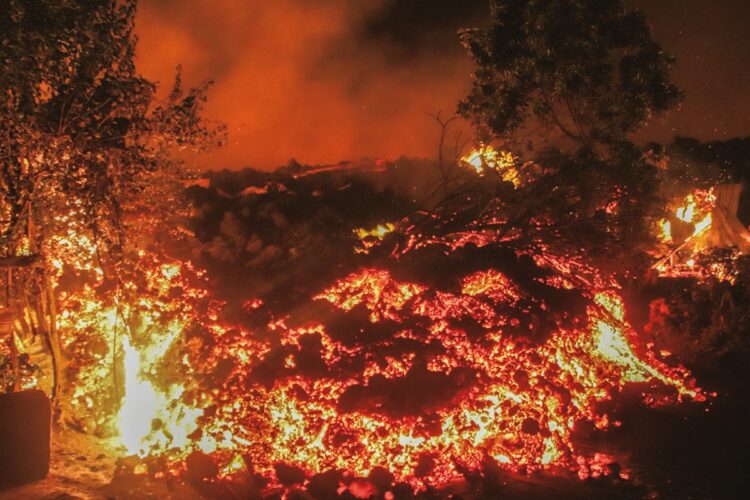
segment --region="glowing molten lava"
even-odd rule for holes
[[[216,450],[240,450],[252,459],[257,471],[272,475],[274,463],[287,463],[313,474],[333,468],[364,476],[375,467],[384,467],[412,485],[443,485],[460,476],[460,468],[477,469],[489,455],[501,466],[519,472],[565,467],[584,477],[595,474],[602,454],[587,455],[576,450],[571,437],[577,422],[589,420],[602,429],[612,424],[606,415],[595,412],[596,403],[610,398],[627,383],[638,382],[672,389],[676,398],[704,398],[683,369],[667,367],[656,355],[637,343],[637,337],[625,321],[622,301],[613,289],[593,295],[586,324],[574,329],[561,328],[541,344],[530,343],[516,334],[523,327],[502,312],[529,298],[500,272],[489,270],[466,276],[458,292],[433,290],[421,284],[398,281],[384,269],[365,269],[334,284],[317,297],[350,315],[361,309],[366,323],[352,331],[349,341],[323,324],[288,325],[290,318],[270,326],[280,346],[257,344],[251,331],[219,335],[214,351],[215,361],[230,359],[234,368],[217,400],[219,410],[203,424],[204,434],[227,438]],[[259,369],[276,371],[273,384],[261,383]],[[473,333],[458,325],[471,321],[480,328]],[[379,324],[393,332],[384,337]],[[277,365],[269,365],[269,359],[280,359]]]
[[[129,453],[162,457],[177,465],[194,450],[209,454],[223,475],[235,473],[251,462],[255,471],[273,480],[277,464],[296,466],[309,475],[335,469],[361,477],[380,466],[414,487],[442,486],[490,462],[516,472],[567,470],[583,478],[604,473],[607,459],[603,454],[578,450],[572,437],[577,424],[589,421],[602,430],[613,424],[597,404],[612,398],[628,383],[642,383],[644,399],[651,402],[705,398],[684,368],[668,366],[649,346],[642,345],[627,319],[615,282],[577,256],[557,255],[542,246],[514,253],[510,271],[490,267],[459,274],[453,281],[439,286],[400,277],[386,266],[361,268],[320,291],[309,306],[316,314],[275,314],[260,299],[246,301],[247,324],[222,320],[221,303],[209,299],[199,269],[144,255],[145,269],[123,285],[143,288],[134,301],[118,309],[84,288],[66,298],[65,322],[98,349],[82,351],[74,404],[91,413],[98,398],[112,398],[102,382],[111,378],[106,362],[116,360],[125,375],[117,379],[121,399],[112,403],[118,434]],[[500,247],[489,234],[467,232],[438,244],[449,254],[466,245]],[[558,302],[573,297],[585,305],[576,314],[560,308]],[[531,267],[525,281],[511,275],[519,261]]]

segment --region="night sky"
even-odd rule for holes
[[[229,144],[219,151],[199,157],[188,156],[189,163],[206,168],[238,168],[249,166],[270,169],[286,163],[292,157],[303,163],[330,163],[363,157],[434,156],[439,131],[431,114],[451,115],[458,100],[468,92],[472,63],[457,42],[457,28],[482,25],[489,13],[486,0],[176,0],[140,0],[137,29],[140,37],[138,65],[144,76],[168,84],[177,63],[182,64],[187,82],[195,84],[207,78],[215,81],[207,109],[208,117],[224,121],[229,127]],[[657,40],[678,60],[673,70],[674,79],[687,94],[684,104],[664,119],[655,119],[638,137],[642,140],[668,141],[675,133],[707,140],[750,135],[750,0],[630,0],[628,4],[645,10]]]

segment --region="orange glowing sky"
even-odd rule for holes
[[[140,0],[137,25],[140,38],[138,64],[143,75],[168,86],[177,64],[182,64],[187,83],[194,84],[206,79],[214,79],[206,114],[227,124],[230,142],[221,150],[202,156],[187,156],[188,164],[205,168],[238,168],[249,166],[272,170],[294,158],[303,163],[332,163],[364,157],[435,156],[439,129],[430,114],[450,115],[470,86],[471,62],[458,45],[456,27],[481,23],[487,0],[454,1],[450,0],[192,0]],[[642,138],[666,141],[674,134],[695,136],[703,139],[719,139],[750,134],[750,71],[746,71],[750,55],[750,8],[745,0],[726,0],[717,3],[693,0],[633,0],[629,3],[644,9],[651,20],[657,40],[679,60],[673,75],[688,96],[684,104],[667,119],[656,119]]]

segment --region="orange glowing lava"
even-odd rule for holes
[[[89,286],[65,298],[64,327],[101,340],[97,357],[89,351],[80,359],[74,406],[90,413],[101,401],[110,401],[111,417],[127,453],[163,457],[177,468],[194,450],[209,454],[225,476],[242,470],[249,460],[256,471],[273,479],[275,463],[297,466],[310,475],[335,468],[360,477],[381,466],[416,488],[445,485],[491,460],[504,469],[519,472],[567,470],[583,478],[603,474],[606,455],[578,450],[572,436],[578,423],[589,421],[602,430],[614,424],[598,405],[616,396],[629,383],[640,383],[650,399],[704,400],[685,368],[668,366],[657,353],[641,343],[626,318],[625,308],[614,281],[576,256],[554,254],[547,246],[525,250],[541,275],[523,286],[501,270],[489,268],[464,274],[450,286],[438,289],[425,283],[401,279],[384,267],[363,268],[332,283],[313,298],[313,303],[327,311],[320,319],[299,319],[292,315],[273,316],[265,326],[234,324],[221,320],[222,304],[211,300],[199,269],[144,254],[143,290],[133,303],[115,304],[102,299]],[[576,293],[588,304],[579,320],[564,314],[557,322],[547,321],[547,333],[541,335],[537,312],[548,315],[550,304],[530,291],[538,289],[551,293]],[[471,241],[493,246],[491,234],[468,233],[440,242],[449,253]],[[114,359],[120,364],[120,400],[113,401],[102,380],[112,379],[104,361]],[[249,316],[262,313],[266,306],[262,300],[248,300],[244,309]]]

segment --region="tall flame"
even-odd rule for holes
[[[144,439],[152,432],[152,423],[159,411],[159,399],[153,386],[150,382],[141,379],[141,356],[137,349],[131,346],[128,336],[124,336],[122,348],[124,355],[124,371],[125,375],[124,394],[122,405],[118,414],[118,426],[121,441],[130,454],[136,454],[144,451],[143,446]]]
[[[122,403],[117,418],[117,425],[121,442],[130,454],[136,454],[143,456],[156,450],[166,451],[172,449],[190,450],[192,443],[190,436],[198,427],[198,418],[203,414],[203,410],[186,404],[181,400],[186,388],[180,384],[173,384],[164,389],[154,385],[145,375],[145,367],[151,364],[165,363],[161,358],[152,359],[150,364],[145,356],[148,351],[140,351],[132,346],[128,337],[124,335],[122,346],[124,357],[125,382]]]

